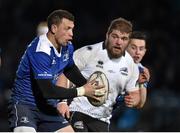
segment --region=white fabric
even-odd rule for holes
[[[14,128],[14,132],[36,132],[36,130],[32,127],[23,126],[19,126],[19,127]]]
[[[56,55],[59,57],[61,56],[61,52],[59,53],[52,43],[51,43],[47,37],[47,36],[48,35],[44,34],[39,36],[39,40],[37,48],[36,47],[36,52],[44,52],[49,55],[51,54],[50,52],[51,50],[51,46],[54,50]]]
[[[76,64],[79,68],[84,76],[87,78],[94,72],[97,71],[101,71],[105,73],[109,81],[109,87],[110,85],[109,91],[108,98],[105,103],[101,106],[97,107],[93,106],[88,102],[87,98],[83,96],[81,97],[74,98],[74,99],[70,105],[70,110],[72,111],[76,111],[81,112],[95,118],[97,118],[101,120],[109,123],[109,119],[111,118],[112,108],[112,106],[115,102],[115,100],[119,93],[121,93],[126,90],[131,91],[138,90],[138,89],[135,85],[139,74],[137,66],[133,61],[133,60],[130,55],[126,52],[125,51],[125,56],[120,57],[122,58],[114,59],[109,60],[106,49],[102,49],[102,42],[101,42],[94,45],[86,46],[74,52],[74,59]],[[92,47],[89,50],[88,47]]]

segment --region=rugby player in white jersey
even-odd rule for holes
[[[108,97],[106,101],[103,105],[97,107],[90,104],[86,97],[82,97],[74,98],[69,107],[70,111],[72,112],[70,119],[71,124],[75,131],[80,132],[86,132],[90,131],[99,132],[108,132],[109,130],[110,120],[113,106],[116,102],[116,97],[123,92],[127,90],[127,94],[125,97],[125,103],[127,107],[136,107],[139,105],[140,99],[139,89],[136,85],[136,81],[138,80],[139,73],[137,65],[134,62],[132,58],[129,53],[125,51],[127,47],[129,42],[129,38],[132,31],[132,23],[123,18],[119,18],[112,21],[110,25],[106,34],[106,41],[87,46],[81,48],[75,51],[74,56],[75,63],[81,71],[82,74],[88,79],[90,75],[96,71],[101,71],[105,73],[109,81],[109,86]],[[61,106],[61,113],[65,115],[68,114],[68,109],[62,108]],[[68,105],[62,104],[63,107]]]

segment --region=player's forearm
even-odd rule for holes
[[[61,87],[68,88],[69,88],[69,87],[68,83],[69,85],[68,80],[63,73],[62,75],[61,73],[61,76],[60,74],[57,80],[56,85]]]
[[[146,101],[147,91],[147,89],[143,87],[142,87],[139,89],[140,93],[140,101],[138,105],[137,104],[137,108],[142,108],[144,105]]]
[[[139,90],[134,90],[136,91],[128,91],[126,96],[125,94],[124,100],[125,104],[127,107],[131,107],[138,108],[138,106],[140,102],[140,94]]]
[[[64,72],[65,76],[72,82],[77,86],[84,86],[82,85],[86,84],[87,80],[85,79],[76,65],[75,64],[70,67],[65,69]]]
[[[52,84],[51,81],[52,80],[46,79],[40,79],[38,80],[37,81],[38,85],[44,97],[45,98],[50,99],[48,98],[57,99],[65,99],[77,97],[78,93],[77,95],[77,89],[73,88],[74,89],[67,89],[62,87],[58,87],[58,86]]]

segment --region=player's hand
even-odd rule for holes
[[[138,82],[142,84],[142,83],[149,82],[150,78],[150,73],[148,68],[144,67],[142,72],[140,72]]]
[[[57,109],[58,111],[63,117],[70,118],[70,114],[69,107],[66,102],[61,102],[57,104]]]
[[[82,87],[86,88],[85,89],[85,96],[93,98],[97,100],[99,100],[98,97],[104,96],[106,94],[106,90],[103,88],[106,86],[102,85],[98,85],[96,82],[96,80],[91,80],[93,81],[90,81]]]
[[[129,91],[127,95],[125,95],[124,100],[126,106],[129,107],[136,107],[140,102],[140,95],[139,90],[131,92],[130,93]]]

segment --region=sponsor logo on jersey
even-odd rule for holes
[[[20,122],[23,123],[28,123],[29,122],[28,117],[23,116],[22,118],[21,116]]]
[[[61,123],[64,124],[68,123],[68,121],[64,119],[65,120]]]
[[[37,75],[41,77],[51,77],[52,75],[53,74],[49,74],[46,72],[42,73]]]
[[[116,72],[112,70],[108,70],[109,73],[114,73]]]
[[[75,122],[73,126],[75,127],[73,128],[80,129],[84,129],[84,126],[83,121],[78,121],[76,122]]]
[[[97,63],[96,67],[103,68],[103,66],[104,62],[100,60],[97,62]]]
[[[59,74],[54,74],[53,80],[58,80]]]
[[[91,51],[93,49],[91,48],[93,47],[89,46],[86,48]]]
[[[69,51],[66,51],[68,52],[64,53],[63,58],[63,62],[67,61],[69,58]]]
[[[56,58],[54,56],[51,64],[53,65],[56,64]]]
[[[120,68],[120,70],[121,74],[127,76],[128,74],[128,68],[126,67],[122,67],[124,68]]]

